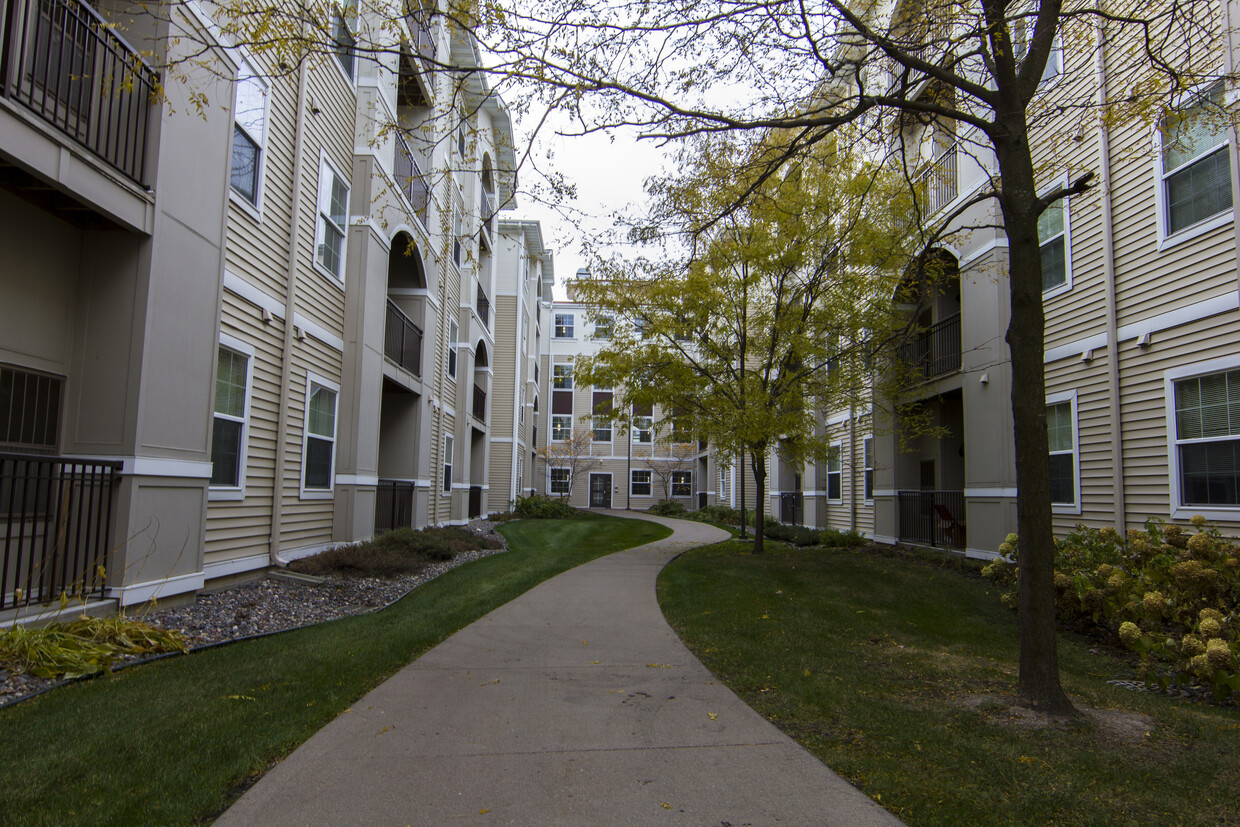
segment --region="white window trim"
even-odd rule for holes
[[[320,167],[316,202],[315,225],[315,236],[313,254],[313,265],[318,272],[328,278],[330,282],[340,289],[344,289],[347,270],[348,238],[350,222],[350,207],[351,189],[349,180],[342,175],[324,150],[320,150]],[[329,171],[345,183],[345,222],[342,227],[343,235],[340,257],[340,275],[334,274],[320,262],[319,251],[324,239],[324,220],[330,220],[325,213],[326,208],[325,199],[330,200],[331,195],[330,186],[325,189],[325,171]]]
[[[600,444],[613,444],[615,429],[613,420],[607,419],[607,425],[608,435],[607,439],[601,439],[596,436],[592,436],[592,442]],[[592,434],[599,429],[596,424],[596,419],[607,416],[603,414],[591,414],[591,428]]]
[[[694,471],[675,470],[671,472],[669,483],[670,495],[672,498],[681,497],[693,497]],[[688,484],[690,489],[688,494],[675,494],[675,488],[676,484],[675,479],[677,474],[687,474],[689,478]]]
[[[1169,217],[1167,213],[1166,184],[1169,175],[1164,168],[1163,155],[1162,122],[1158,121],[1153,126],[1153,164],[1158,250],[1164,251],[1225,226],[1231,226],[1235,218],[1234,204],[1236,193],[1232,192],[1233,206],[1207,219],[1187,227],[1174,234],[1169,233]],[[1202,153],[1202,157],[1217,150],[1218,146],[1229,147],[1231,130],[1227,130],[1223,142],[1208,152]],[[1195,99],[1203,89],[1199,89],[1185,95],[1185,99]],[[1234,164],[1231,151],[1225,148],[1230,165]],[[1215,86],[1211,83],[1206,89]]]
[[[308,371],[306,375],[305,394],[303,409],[301,467],[299,484],[300,488],[299,495],[301,500],[325,500],[334,498],[335,472],[338,456],[338,440],[340,397],[340,385],[325,377]],[[313,385],[318,385],[335,393],[335,409],[333,418],[332,449],[332,466],[329,472],[329,487],[325,489],[307,489],[305,484],[307,447],[310,438],[309,421],[311,390]],[[322,440],[322,435],[314,435]]]
[[[440,497],[451,498],[454,471],[454,436],[450,434],[443,434],[443,450],[441,458],[440,478],[439,483]],[[445,470],[449,486],[445,490],[443,483]]]
[[[350,25],[345,9],[345,3],[334,3],[332,7],[331,60],[340,76],[351,90],[356,91],[358,78],[360,61],[358,48],[359,34],[358,27]],[[352,60],[353,64],[352,78],[340,62],[334,39],[334,30],[337,14],[344,23],[354,40]],[[356,10],[360,13],[360,9]]]
[[[573,414],[551,414],[551,418],[549,423],[548,438],[550,442],[563,442],[567,441],[564,437],[555,437],[556,429],[555,419],[566,417],[569,419],[569,435],[571,439],[573,427]]]
[[[553,338],[562,341],[575,341],[576,324],[575,313],[560,312],[562,313],[553,313],[552,324],[552,328]],[[563,336],[559,334],[558,329],[562,326],[569,328],[569,335]],[[568,325],[561,325],[558,320],[562,317],[569,319]]]
[[[566,496],[571,495],[572,483],[572,473],[570,468],[556,466],[547,468],[547,486],[546,490],[549,496]],[[568,472],[568,478],[567,483],[569,487],[569,492],[556,492],[554,489],[554,481],[552,475],[552,471],[563,471]]]
[[[1240,514],[1240,507],[1217,506],[1209,507],[1183,505],[1180,484],[1181,471],[1179,457],[1175,410],[1175,381],[1240,369],[1240,355],[1233,355],[1175,368],[1164,372],[1164,391],[1168,458],[1170,502],[1170,515],[1172,519],[1185,520],[1199,514],[1212,521],[1235,521]]]
[[[863,504],[874,504],[873,492],[875,485],[871,483],[870,497],[865,498],[865,473],[868,471],[875,476],[876,483],[876,463],[873,456],[876,452],[877,443],[872,433],[862,435],[861,441],[863,466],[862,483]],[[874,464],[866,464],[865,449],[865,441],[870,441],[872,444],[870,461]]]
[[[630,472],[630,481],[629,494],[630,498],[635,497],[641,497],[648,498],[654,496],[653,471],[649,469],[632,469]],[[650,492],[646,494],[638,494],[634,493],[634,475],[643,474],[647,476],[648,484],[650,488]]]
[[[1066,195],[1057,202],[1062,205],[1064,226],[1063,231],[1065,253],[1065,281],[1061,284],[1043,291],[1043,301],[1068,292],[1072,289],[1073,283],[1071,197]],[[1069,183],[1069,177],[1067,172],[1042,191],[1047,192],[1055,189],[1067,187]],[[1043,243],[1039,237],[1039,243],[1040,249]]]
[[[247,358],[246,375],[246,388],[243,408],[241,437],[239,443],[239,469],[237,486],[220,486],[210,485],[208,491],[208,501],[240,501],[244,499],[245,493],[248,450],[248,439],[250,431],[250,417],[252,409],[253,379],[255,348],[247,343],[221,332],[218,338],[220,347],[239,353]],[[218,415],[213,411],[212,418]]]
[[[569,363],[558,363],[552,365],[552,390],[574,390],[573,364]],[[557,383],[562,376],[565,376],[567,384],[561,385]],[[567,368],[567,374],[561,374],[556,371],[560,368]]]
[[[631,434],[632,444],[637,445],[654,445],[654,418],[653,413],[649,416],[633,416],[633,420]],[[649,420],[649,427],[642,428],[638,426],[638,420]],[[648,434],[648,438],[643,440],[639,438],[642,433]]]
[[[264,119],[263,139],[258,142],[258,166],[255,201],[252,203],[242,195],[234,190],[230,183],[228,190],[230,203],[234,203],[257,222],[261,223],[265,189],[265,177],[267,154],[267,137],[270,131],[269,115],[270,111],[270,86],[245,57],[240,57],[240,64],[238,68],[237,89],[240,85],[240,74],[243,69],[248,71],[251,78],[262,86],[264,103],[263,121]],[[233,126],[240,126],[236,117],[237,96],[235,88],[233,99]],[[231,167],[232,148],[230,136],[229,158]]]
[[[829,450],[835,450],[839,467],[839,471],[833,473],[830,469],[830,460],[828,455],[826,467],[825,489],[824,494],[828,503],[842,504],[844,500],[843,447],[843,441],[838,441],[829,444]],[[839,498],[832,498],[829,496],[830,486],[830,478],[832,473],[839,474]]]
[[[455,384],[459,374],[459,368],[460,356],[457,351],[459,344],[459,325],[453,320],[449,320],[449,338],[447,360],[445,367],[446,374]]]
[[[1046,407],[1066,402],[1070,403],[1070,412],[1072,422],[1074,499],[1074,503],[1052,503],[1052,510],[1053,514],[1078,515],[1082,514],[1081,467],[1080,444],[1078,406],[1078,395],[1076,389],[1047,395],[1045,402]]]

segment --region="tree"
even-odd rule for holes
[[[985,207],[989,215],[978,223],[1000,226],[1008,241],[1012,394],[1020,537],[1020,695],[1032,707],[1052,713],[1076,713],[1059,684],[1054,617],[1053,556],[1043,364],[1044,336],[1038,220],[1047,207],[1092,185],[1094,170],[1077,168],[1068,182],[1039,191],[1038,175],[1049,146],[1068,144],[1072,129],[1051,140],[1053,130],[1068,122],[1157,120],[1183,96],[1227,77],[1232,61],[1220,58],[1218,31],[1227,25],[1227,13],[1208,3],[1063,4],[1062,0],[906,0],[889,4],[827,0],[736,5],[706,0],[655,0],[640,4],[576,4],[567,11],[557,2],[533,0],[485,19],[484,39],[502,71],[564,94],[585,132],[622,124],[659,140],[732,131],[787,129],[783,153],[762,160],[753,188],[837,130],[864,120],[879,134],[894,135],[911,119],[935,124],[950,132],[990,170],[990,182],[939,222],[946,229],[970,208]],[[1054,56],[1082,54],[1091,69],[1096,54],[1116,80],[1075,99],[1071,83],[1045,94],[1041,84]]]
[[[670,500],[673,496],[673,485],[677,476],[692,473],[698,452],[695,444],[669,439],[660,440],[667,449],[667,454],[662,456],[653,455],[646,460],[662,492],[662,500]]]
[[[675,413],[678,430],[701,435],[727,455],[748,455],[758,490],[754,553],[762,553],[768,455],[777,443],[789,462],[825,457],[829,447],[815,415],[868,394],[874,348],[904,321],[892,313],[890,297],[907,260],[896,241],[915,229],[904,217],[912,213],[902,181],[830,143],[802,157],[788,174],[752,182],[753,158],[773,151],[767,140],[702,139],[681,156],[683,172],[650,183],[654,204],[646,237],[681,236],[685,241],[683,256],[601,262],[595,276],[575,283],[576,294],[598,317],[616,320],[611,340],[593,356],[577,360],[576,374],[582,382],[620,389],[621,411],[658,404]],[[722,213],[744,192],[745,208]],[[702,215],[721,216],[708,229],[701,226]]]
[[[556,480],[552,479],[553,490],[549,492],[571,498],[573,488],[578,477],[601,465],[601,461],[592,455],[593,434],[591,430],[578,428],[574,428],[569,436],[561,441],[553,441],[537,449],[537,454],[544,462],[547,469],[562,469],[567,471],[566,490],[554,491]]]

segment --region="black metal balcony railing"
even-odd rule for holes
[[[432,24],[432,11],[425,8],[417,8],[411,3],[406,5],[407,11],[405,20],[415,41],[415,47],[420,57],[426,60],[434,60],[436,53],[436,44]]]
[[[377,484],[374,529],[375,534],[403,527],[413,528],[413,516],[415,484],[410,481],[380,479]]]
[[[483,226],[486,230],[489,237],[494,238],[494,221],[495,211],[493,198],[484,187],[481,191],[481,220]]]
[[[146,187],[145,167],[148,132],[158,83],[156,74],[127,43],[114,33],[112,26],[81,0],[11,0],[5,19],[0,64],[3,94],[17,101],[104,160],[135,183]]]
[[[480,387],[474,384],[473,393],[473,403],[472,410],[473,416],[481,422],[486,423],[486,392]]]
[[[967,542],[965,496],[963,491],[898,491],[898,537],[900,541],[946,548],[964,548]]]
[[[482,516],[482,486],[471,486],[469,489],[467,518],[472,519]]]
[[[917,182],[918,200],[926,216],[937,214],[958,196],[958,184],[957,147],[953,144],[934,160],[919,176]]]
[[[112,522],[114,492],[122,466],[121,462],[71,459],[50,456],[0,453],[0,536],[3,542],[0,563],[0,610],[57,600],[63,592],[71,598],[100,595],[102,591]]]
[[[903,347],[903,359],[910,366],[920,370],[927,379],[960,369],[961,363],[961,314],[956,314],[931,326],[924,332]]]
[[[490,303],[480,284],[477,286],[476,305],[478,314],[484,325],[489,327],[490,311]]]
[[[804,520],[804,511],[803,492],[786,492],[781,494],[781,512],[780,521],[785,524],[802,525]]]
[[[423,331],[389,298],[387,304],[384,355],[421,379]]]
[[[396,142],[394,173],[397,184],[409,202],[415,214],[425,227],[427,223],[427,212],[429,201],[429,189],[426,178],[420,169],[407,143],[400,134],[395,134]]]

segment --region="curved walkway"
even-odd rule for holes
[[[673,633],[656,604],[655,581],[660,569],[679,552],[727,537],[714,526],[641,515],[675,528],[672,537],[581,565],[544,583],[455,634],[371,692],[279,764],[222,816],[218,825],[368,824],[674,825],[899,825],[899,821],[843,780],[719,684]]]

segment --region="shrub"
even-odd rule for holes
[[[1058,613],[1063,617],[1089,623],[1111,635],[1138,654],[1146,681],[1164,686],[1198,680],[1211,685],[1220,699],[1240,690],[1240,546],[1196,515],[1191,522],[1199,531],[1190,535],[1182,528],[1151,517],[1143,531],[1130,531],[1125,538],[1112,528],[1095,529],[1080,526],[1056,544],[1055,581]],[[1003,588],[1001,598],[1007,606],[1015,606],[1019,544],[1014,534],[999,548],[1012,562],[999,559],[984,568],[982,573]]]
[[[661,516],[678,517],[686,515],[686,508],[679,502],[672,500],[662,500],[648,508],[648,513]]]
[[[68,623],[55,623],[37,627],[14,626],[0,631],[0,664],[10,671],[17,673],[27,672],[40,677],[78,677],[104,671],[120,656],[128,654],[146,654],[174,651],[189,651],[184,635],[178,632],[159,629],[121,614],[105,618],[84,616]]]
[[[689,514],[687,518],[703,522],[711,522],[732,525],[739,525],[740,518],[739,511],[724,505],[708,505]]]
[[[798,546],[818,545],[820,534],[818,530],[801,526],[776,523],[773,525],[767,524],[764,529],[764,536],[775,540],[789,543]]]
[[[554,498],[536,494],[529,497],[517,497],[512,511],[518,517],[530,519],[560,519],[573,517],[576,513],[576,509],[569,505],[567,498]]]
[[[350,577],[391,577],[418,573],[432,562],[444,562],[465,551],[500,547],[500,541],[479,535],[458,527],[416,529],[400,528],[383,533],[368,541],[335,547],[319,554],[293,561],[289,566],[290,570],[318,576],[332,575]]]
[[[865,537],[856,530],[843,531],[833,528],[827,528],[819,532],[819,544],[829,547],[838,548],[850,548],[865,545],[866,541]]]

